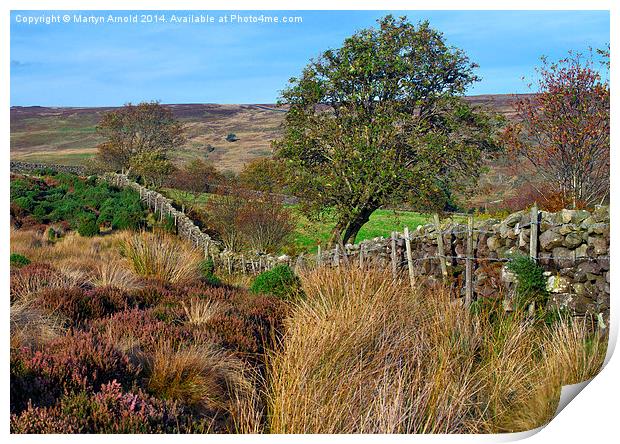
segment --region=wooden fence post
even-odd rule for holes
[[[404,231],[407,261],[411,288],[413,289],[415,281],[414,276],[413,261],[411,247],[411,242],[409,234],[409,228],[405,226]]]
[[[335,266],[339,266],[340,263],[338,253],[338,244],[335,244],[333,252],[333,265]]]
[[[392,275],[394,280],[396,280],[397,276],[397,265],[396,240],[397,234],[394,230],[391,233],[391,255]]]
[[[441,272],[444,279],[447,278],[447,270],[445,252],[443,240],[443,233],[441,232],[441,228],[439,218],[439,216],[436,212],[434,215],[434,223],[437,236],[437,240],[438,256],[440,260]]]
[[[242,274],[246,275],[246,264],[245,260],[244,255],[241,255],[241,262]]]
[[[319,243],[317,253],[317,267],[321,267],[322,265],[322,264],[321,245]]]
[[[360,243],[359,246],[359,267],[360,269],[363,268],[364,262],[364,251],[365,245],[364,243]]]
[[[473,287],[472,283],[473,271],[473,221],[474,223],[473,215],[469,215],[468,218],[467,241],[466,250],[466,274],[465,278],[466,282],[465,295],[465,306],[469,307],[473,299]]]
[[[530,257],[535,261],[537,261],[538,237],[538,208],[536,202],[531,209],[530,220]]]

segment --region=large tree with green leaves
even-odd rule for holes
[[[156,102],[143,102],[136,105],[130,103],[120,108],[106,113],[97,126],[97,133],[105,139],[98,147],[97,159],[106,169],[115,171],[134,172],[147,175],[152,179],[168,172],[172,166],[169,160],[169,152],[184,143],[185,139],[183,126],[173,115],[172,110]]]
[[[473,74],[476,67],[461,50],[448,46],[442,34],[423,22],[415,26],[403,18],[388,16],[378,21],[379,27],[361,30],[345,40],[339,49],[326,51],[307,65],[299,78],[292,78],[280,101],[290,107],[285,118],[283,138],[275,142],[277,156],[289,161],[292,191],[304,198],[306,209],[314,215],[330,208],[338,218],[330,241],[354,241],[358,232],[377,208],[390,203],[406,201],[418,204],[442,206],[450,192],[464,187],[478,176],[483,152],[496,147],[491,137],[492,119],[482,111],[472,109],[461,98],[468,86],[479,79]]]

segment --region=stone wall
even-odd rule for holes
[[[474,298],[509,296],[515,285],[515,277],[507,270],[506,265],[514,254],[530,255],[530,236],[533,228],[538,238],[536,258],[545,271],[551,304],[567,308],[577,315],[589,314],[601,314],[608,320],[610,296],[610,261],[609,256],[610,230],[609,207],[601,206],[591,212],[583,210],[565,210],[555,213],[541,211],[533,225],[530,212],[526,210],[514,213],[502,220],[489,219],[476,222],[471,232],[473,248],[470,258],[472,262],[472,285]],[[347,263],[390,268],[396,277],[403,277],[410,272],[406,251],[406,239],[403,233],[395,233],[394,238],[376,238],[329,251],[324,251],[317,255],[301,255],[295,258],[284,255],[244,255],[223,251],[220,244],[198,228],[192,220],[174,206],[171,200],[134,182],[122,174],[108,173],[103,178],[116,186],[135,190],[149,209],[160,216],[174,218],[179,237],[188,240],[214,260],[217,266],[230,272],[257,273],[283,263],[298,268],[322,266],[339,266]],[[448,280],[458,297],[465,294],[465,271],[468,228],[466,224],[447,219],[437,227],[433,224],[418,227],[409,234],[411,253],[411,268],[415,276],[433,280],[444,280],[440,260],[445,259]],[[47,168],[79,174],[80,168],[27,163],[11,161],[11,171],[24,172]],[[443,239],[444,252],[438,250],[438,237]]]
[[[52,164],[38,163],[33,163],[17,161],[12,160],[10,163],[10,171],[17,173],[28,173],[33,171],[42,170],[46,170],[46,169],[55,171],[80,175],[87,175],[87,169],[82,166],[73,166]]]
[[[569,309],[579,316],[587,313],[608,315],[610,294],[610,265],[609,254],[610,232],[609,207],[602,206],[591,212],[580,210],[563,210],[557,213],[539,212],[538,224],[534,225],[538,238],[537,261],[545,271],[551,303]],[[510,215],[502,221],[492,219],[476,222],[472,231],[473,247],[473,297],[492,297],[500,293],[508,296],[515,286],[515,277],[507,270],[506,265],[514,254],[530,255],[530,235],[532,230],[530,211],[524,210]],[[442,280],[440,257],[445,256],[448,276],[458,295],[464,295],[465,264],[466,258],[467,224],[448,220],[441,224],[439,232],[434,224],[421,226],[409,234],[414,275],[437,280]],[[399,275],[408,273],[408,265],[406,257],[405,236],[398,232],[395,239],[376,238],[353,245],[344,246],[348,262],[370,262],[383,267],[394,267]],[[323,253],[319,261],[324,264],[339,265],[345,261],[341,248]],[[437,239],[441,234],[445,252],[439,252]],[[396,252],[392,257],[392,243]]]

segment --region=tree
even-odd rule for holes
[[[270,193],[281,193],[284,185],[287,173],[286,166],[280,159],[259,158],[254,160],[247,164],[239,174],[239,184],[243,187],[248,189]]]
[[[510,153],[525,157],[532,168],[532,173],[537,174],[561,196],[566,204],[574,208],[601,203],[609,196],[610,128],[610,96],[609,85],[595,68],[592,56],[585,58],[579,54],[572,54],[556,63],[549,63],[544,57],[541,67],[537,69],[537,93],[520,101],[515,105],[519,120],[506,128],[503,137]]]
[[[196,159],[187,163],[183,166],[175,171],[170,180],[170,184],[175,188],[191,193],[194,203],[198,198],[200,194],[209,192],[214,185],[220,184],[223,180],[223,175],[210,163],[201,159]]]
[[[483,152],[495,147],[490,137],[492,122],[487,115],[468,106],[461,98],[467,87],[478,79],[473,72],[476,67],[461,50],[446,45],[443,35],[424,22],[414,26],[403,18],[388,16],[378,21],[380,27],[362,30],[345,40],[341,48],[327,51],[307,65],[300,78],[291,78],[289,87],[283,91],[280,102],[289,105],[284,124],[284,136],[274,144],[277,156],[288,161],[292,174],[291,187],[294,194],[304,197],[304,208],[313,215],[330,208],[338,219],[330,241],[354,241],[359,230],[375,210],[385,204],[406,199],[412,202],[433,202],[439,206],[446,193],[472,183],[477,176]]]
[[[129,164],[129,168],[137,177],[142,179],[143,183],[147,186],[152,186],[158,189],[166,181],[173,169],[173,164],[166,156],[165,152],[157,150],[155,151],[146,151],[137,153],[130,158]]]
[[[172,111],[156,102],[143,102],[136,105],[128,104],[118,109],[105,113],[97,128],[97,133],[105,139],[98,147],[98,160],[109,169],[126,172],[131,171],[137,164],[136,157],[149,153],[155,153],[150,157],[155,157],[162,166],[162,160],[169,158],[169,151],[183,144],[185,140],[183,125],[174,118]]]

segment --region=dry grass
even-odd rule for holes
[[[183,348],[176,348],[165,342],[161,342],[154,352],[145,358],[145,365],[148,375],[147,387],[153,394],[163,399],[171,399],[179,401],[193,409],[198,415],[206,415],[222,409],[232,416],[233,427],[241,431],[258,430],[260,421],[255,412],[260,409],[254,404],[258,399],[253,382],[243,362],[231,355],[210,345],[200,346],[195,345]]]
[[[198,299],[191,299],[188,305],[181,301],[188,323],[194,325],[199,325],[207,323],[215,316],[223,311],[225,308],[224,304],[217,301],[213,301],[205,299],[202,300]]]
[[[157,233],[142,232],[138,234],[126,233],[120,242],[120,252],[129,262],[134,272],[140,276],[157,278],[163,281],[175,283],[199,278],[198,264],[202,257],[200,253],[188,244],[168,235]]]
[[[282,351],[271,355],[269,367],[269,431],[277,433],[448,433],[514,431],[529,429],[547,423],[555,408],[561,385],[594,376],[604,359],[605,338],[590,338],[585,328],[577,324],[561,323],[551,329],[530,324],[521,314],[503,315],[491,322],[485,314],[473,314],[449,300],[447,292],[440,290],[433,293],[419,289],[413,292],[408,287],[393,282],[389,274],[379,271],[362,271],[341,267],[334,270],[321,268],[302,277],[304,291],[308,298],[297,306],[287,324]]]
[[[65,322],[60,316],[48,313],[36,307],[31,303],[25,302],[19,302],[11,305],[10,310],[10,336],[11,348],[16,349],[25,346],[33,346],[47,342],[64,334],[65,330],[64,326]]]
[[[132,290],[140,287],[141,285],[138,277],[128,269],[124,261],[116,260],[102,262],[96,265],[94,275],[91,280],[92,284],[96,286],[110,286],[125,290]]]

